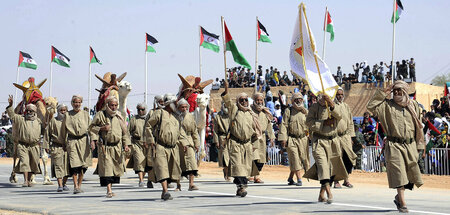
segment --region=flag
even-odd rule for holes
[[[19,53],[19,58],[18,67],[23,67],[32,69],[36,70],[37,69],[37,65],[35,61],[28,53],[25,53],[21,51]]]
[[[52,46],[52,62],[54,62],[61,66],[68,67],[70,68],[69,61],[70,63],[70,59],[62,53],[59,50]]]
[[[97,57],[93,49],[92,48],[91,46],[90,49],[90,63],[99,63],[101,66],[102,64],[98,58]]]
[[[219,36],[215,34],[211,33],[207,31],[202,27],[199,28],[201,28],[200,37],[200,46],[205,47],[203,48],[209,49],[215,52],[219,52],[220,48],[219,47]]]
[[[241,65],[246,68],[251,69],[251,67],[250,65],[244,57],[238,50],[236,45],[227,27],[225,22],[224,20],[225,35],[226,49],[227,51],[231,51],[235,62]]]
[[[318,56],[315,46],[314,38],[306,20],[305,7],[303,3],[300,3],[299,12],[296,20],[290,49],[289,58],[292,71],[307,81],[310,89],[315,95],[322,91],[322,84],[319,75],[319,71],[322,78],[323,86],[326,93],[333,99],[339,86],[338,86],[329,69],[325,62]]]
[[[450,82],[446,82],[444,91],[444,95],[446,98],[449,93],[450,95]]]
[[[396,0],[395,5],[395,11],[394,11],[391,19],[391,23],[394,23],[394,18],[395,20],[395,24],[398,21],[403,10],[403,6],[400,0]]]
[[[266,28],[261,24],[259,20],[258,21],[258,27],[257,25],[258,31],[258,41],[271,43],[271,41],[269,37],[269,33],[268,35]]]
[[[326,11],[326,15],[325,19],[326,23],[324,23],[324,31],[329,32],[330,34],[330,41],[333,41],[334,39],[334,24],[332,20],[331,16],[328,10]]]
[[[156,52],[156,51],[153,47],[154,43],[155,44],[159,42],[152,36],[147,33],[146,34],[146,52]]]

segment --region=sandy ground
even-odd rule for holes
[[[0,209],[0,215],[34,215],[38,213],[18,212],[20,211],[4,210]]]
[[[355,170],[350,176],[350,182],[356,185],[360,184],[362,185],[366,184],[383,186],[387,188],[388,185],[386,173],[372,172],[364,172],[359,170]],[[289,167],[285,166],[273,166],[265,165],[262,172],[261,179],[265,180],[276,181],[286,181],[289,174]],[[429,188],[446,189],[450,190],[450,176],[427,175],[425,173],[422,177],[424,184],[420,189]],[[202,175],[211,177],[212,176],[216,177],[223,174],[222,169],[218,167],[217,163],[211,162],[203,162],[199,168],[199,173]],[[0,158],[0,164],[12,164],[12,158]],[[94,166],[96,162],[96,159],[94,159]]]

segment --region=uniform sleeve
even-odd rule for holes
[[[216,116],[213,120],[213,143],[219,143],[219,138],[217,134],[218,127],[217,118],[219,117],[217,114]]]
[[[42,148],[47,149],[49,149],[49,147],[51,139],[54,121],[56,119],[52,118],[48,124],[47,127],[47,129],[45,129],[44,134],[43,143]]]
[[[342,116],[341,111],[338,110],[338,107],[337,109],[335,105],[335,108],[330,112],[331,116],[332,116],[338,121],[342,119]]]
[[[269,121],[267,125],[266,132],[267,130],[267,134],[270,140],[275,140],[275,137],[272,125],[273,124]]]
[[[134,117],[133,117],[128,124],[127,129],[128,132],[130,137],[132,137],[134,131],[136,126],[135,123],[136,121]]]
[[[367,105],[367,109],[371,112],[376,116],[377,116],[380,110],[381,106],[384,102],[385,102],[387,94],[381,90],[378,89],[369,101]]]
[[[161,112],[163,110],[158,110],[154,112],[147,121],[146,121],[144,130],[145,134],[145,139],[146,143],[150,144],[154,144],[155,142],[155,141],[152,130],[154,130],[153,129],[161,119],[160,120]]]
[[[182,127],[180,127],[180,134],[178,138],[178,142],[181,143],[182,146],[188,146],[189,144],[189,142],[187,138],[187,134],[186,133]]]
[[[284,114],[282,118],[282,123],[280,125],[280,129],[278,135],[278,140],[281,141],[287,141],[288,134],[287,131],[289,124],[290,113],[290,109],[286,109]]]
[[[9,107],[6,109],[7,113],[8,114],[10,118],[13,123],[17,121],[17,120],[21,120],[19,119],[24,117],[20,115],[14,113],[14,110],[12,106],[10,107]]]
[[[130,146],[131,144],[131,140],[130,135],[127,128],[126,127],[125,125],[124,128],[122,130],[122,144],[125,145]],[[119,122],[122,123],[126,123],[124,122]]]
[[[200,148],[200,140],[198,131],[197,126],[194,126],[194,130],[192,134],[191,135],[193,140],[194,146],[198,148],[199,146]]]
[[[355,133],[354,126],[353,117],[350,109],[348,105],[347,106],[346,105],[347,109],[347,110],[349,114],[348,113],[349,117],[348,124],[346,133],[350,135],[350,137],[354,137],[356,136]]]
[[[98,112],[95,116],[91,123],[90,124],[88,129],[91,140],[96,141],[100,140],[99,139],[99,137],[100,127],[104,125],[102,125],[102,121],[101,119],[103,114],[102,112]]]
[[[65,113],[65,116],[61,124],[61,128],[60,131],[58,138],[58,142],[62,143],[64,145],[66,144],[67,134],[66,121],[68,117],[68,113]]]
[[[324,121],[325,120],[319,120],[315,119],[315,115],[317,114],[317,109],[319,108],[315,108],[316,106],[317,105],[313,105],[309,110],[309,111],[306,118],[306,124],[310,129],[313,132],[319,132],[322,128]],[[337,108],[333,109],[336,110],[336,109]]]

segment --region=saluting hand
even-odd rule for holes
[[[13,103],[13,96],[11,95],[9,95],[8,100],[8,105],[9,103],[8,107],[11,107]]]

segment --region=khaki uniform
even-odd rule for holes
[[[253,112],[257,114],[258,116],[258,120],[262,130],[264,131],[263,137],[260,139],[258,139],[251,144],[256,148],[253,152],[253,160],[257,162],[252,164],[252,169],[251,176],[255,176],[259,175],[260,169],[262,169],[262,165],[267,162],[267,148],[266,135],[270,140],[274,140],[275,138],[271,122],[267,117],[267,116],[263,111],[257,112],[257,111],[253,109]],[[256,163],[258,163],[259,167],[257,167]]]
[[[229,169],[232,177],[250,177],[253,160],[253,151],[252,138],[256,137],[255,126],[253,120],[252,114],[248,111],[244,112],[239,110],[237,105],[233,104],[228,94],[221,96],[229,112],[230,120],[230,135],[228,145],[230,161]]]
[[[340,154],[340,142],[337,133],[337,125],[342,118],[342,116],[338,108],[335,107],[331,114],[335,121],[334,126],[324,125],[324,121],[328,118],[328,110],[317,103],[310,106],[306,119],[306,123],[312,133],[312,144],[313,156],[315,160],[315,164],[305,173],[304,177],[331,183],[330,179],[334,178],[334,180],[342,180],[348,177],[345,167]]]
[[[62,124],[62,120],[57,120],[56,118],[52,118],[49,123],[47,128],[44,133],[43,149],[49,149],[51,156],[51,164],[52,162],[51,169],[52,177],[57,178],[61,178],[69,176],[69,168],[68,153],[64,149],[64,142],[58,142]]]
[[[174,115],[162,109],[155,110],[145,125],[145,134],[146,142],[150,145],[155,145],[151,156],[155,177],[152,182],[160,182],[166,179],[170,179],[172,181],[180,180],[181,173],[178,143],[185,145],[186,138],[186,134],[180,126],[179,122]]]
[[[294,108],[287,108],[285,111],[278,136],[278,141],[286,141],[286,147],[288,156],[290,171],[297,171],[303,168],[305,171],[309,169],[310,165],[309,151],[307,131],[308,129],[306,125],[306,115],[299,111]]]
[[[118,177],[122,176],[125,171],[125,162],[124,153],[123,149],[124,145],[131,145],[131,143],[127,130],[122,128],[120,120],[117,116],[111,117],[104,111],[99,111],[95,116],[92,122],[89,127],[89,133],[93,141],[102,142],[98,146],[98,161],[97,168],[95,172],[101,177]],[[110,130],[106,132],[104,131],[100,131],[100,127],[105,126],[103,125],[110,124]]]
[[[7,112],[14,125],[14,139],[17,143],[17,157],[20,159],[16,166],[14,172],[18,173],[31,172],[35,174],[40,174],[41,170],[39,165],[40,153],[40,148],[39,143],[41,135],[42,128],[41,121],[38,119],[32,121],[30,120],[26,120],[25,117],[14,113],[14,109],[11,107],[7,108]]]
[[[182,121],[180,121],[182,129],[183,129],[186,135],[186,141],[179,142],[180,159],[180,163],[181,169],[183,173],[183,176],[188,176],[184,172],[192,171],[196,172],[198,170],[196,157],[195,156],[195,149],[200,147],[200,142],[196,122],[192,113],[187,113]],[[184,147],[187,147],[186,153],[184,150]]]
[[[345,165],[346,163],[347,173],[351,173],[351,166],[354,166],[356,165],[356,161],[357,157],[353,150],[352,137],[355,137],[354,124],[353,119],[350,108],[346,103],[343,102],[339,104],[335,103],[335,106],[342,115],[342,119],[338,123],[337,128],[338,138],[340,145],[339,151],[343,159],[344,159],[343,155],[344,151],[350,162],[348,165],[344,160]]]
[[[132,168],[136,172],[141,172],[145,171],[145,168],[147,164],[146,158],[147,150],[144,146],[145,139],[143,133],[144,135],[145,118],[133,117],[129,122],[128,126],[128,130],[131,138],[132,148],[132,156],[127,165],[127,168]]]
[[[92,165],[92,155],[89,141],[88,136],[88,129],[90,121],[89,113],[87,111],[81,110],[78,113],[73,110],[67,112],[61,126],[61,130],[59,140],[60,143],[65,143],[69,158],[69,162],[70,168],[75,168],[80,167],[85,169]]]
[[[227,137],[230,121],[229,116],[224,114],[221,110],[216,116],[214,119],[214,126],[213,135],[214,143],[219,143],[219,148],[218,163],[219,167],[225,167],[229,165],[229,155]]]
[[[385,148],[386,167],[389,185],[390,188],[395,188],[406,185],[410,183],[414,184],[419,188],[423,183],[418,164],[418,155],[415,137],[415,128],[413,120],[414,120],[407,108],[404,108],[395,103],[392,99],[386,99],[386,93],[378,90],[371,99],[367,105],[367,109],[376,115],[384,129],[387,139],[384,146]],[[420,109],[416,101],[413,101],[416,113],[420,114]],[[412,186],[407,188],[412,188]]]

